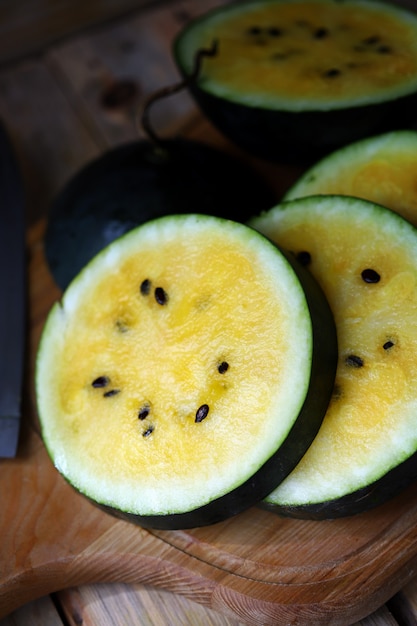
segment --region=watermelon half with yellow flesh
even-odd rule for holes
[[[318,435],[296,468],[266,499],[264,504],[283,513],[297,517],[324,518],[355,514],[387,501],[417,478],[417,231],[408,221],[386,208],[364,200],[345,196],[308,196],[284,203],[250,222],[261,232],[305,263],[325,292],[335,318],[339,345],[339,356],[334,393]]]
[[[385,206],[395,211],[417,226],[417,132],[413,130],[400,130],[357,141],[342,148],[327,156],[304,172],[291,188],[285,194],[283,201],[292,200],[296,198],[320,194],[339,194],[359,197]]]
[[[409,127],[417,118],[417,13],[387,2],[375,0],[247,0],[226,4],[201,16],[185,26],[174,41],[173,52],[178,68],[184,76],[191,77],[196,52],[200,49],[214,49],[216,53],[204,59],[198,81],[191,81],[190,90],[205,114],[224,134],[241,147],[257,156],[278,161],[310,161],[354,140],[391,130]]]
[[[337,341],[333,318],[325,296],[308,272],[304,273],[271,242],[247,226],[220,218],[190,214],[158,218],[130,231],[104,249],[79,274],[52,309],[45,324],[37,357],[36,387],[43,438],[55,466],[76,489],[111,512],[146,526],[169,529],[209,524],[234,515],[266,496],[296,465],[317,432],[332,394],[337,358]]]

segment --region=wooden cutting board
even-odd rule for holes
[[[250,624],[315,626],[348,625],[373,612],[413,577],[417,563],[417,484],[388,504],[367,513],[346,519],[320,522],[292,520],[255,508],[227,521],[208,527],[183,531],[151,531],[114,518],[98,509],[72,489],[52,466],[39,435],[33,387],[34,358],[44,320],[52,302],[60,296],[45,265],[42,243],[44,225],[40,223],[29,233],[28,246],[30,318],[28,332],[28,360],[21,443],[17,459],[0,461],[0,525],[1,541],[0,564],[0,618],[34,598],[71,586],[97,582],[145,583],[166,588]]]

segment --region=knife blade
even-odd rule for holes
[[[25,338],[25,229],[24,193],[20,173],[10,139],[4,126],[0,121],[0,457],[9,458],[16,456],[19,436],[21,416],[21,401],[23,381]]]

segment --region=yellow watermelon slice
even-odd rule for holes
[[[191,77],[197,50],[206,49],[216,53],[204,60],[198,81],[191,81],[190,90],[206,115],[227,137],[252,154],[276,161],[309,162],[347,143],[390,130],[411,127],[417,118],[417,15],[412,11],[384,1],[372,0],[251,0],[229,3],[198,18],[186,25],[174,42],[173,51],[178,68],[185,77]]]
[[[130,231],[104,249],[79,274],[51,310],[42,335],[37,362],[36,385],[43,439],[55,466],[76,489],[111,512],[148,527],[177,528],[209,524],[234,515],[266,496],[296,465],[315,436],[327,408],[333,386],[337,355],[337,342],[333,318],[324,295],[308,273],[304,273],[271,242],[249,227],[220,218],[191,214],[159,218]]]
[[[308,196],[283,203],[250,223],[284,249],[289,250],[305,264],[323,288],[335,317],[339,346],[339,356],[334,394],[319,432],[309,449],[295,469],[266,499],[266,504],[277,511],[298,517],[324,518],[355,514],[387,501],[417,478],[417,230],[406,220],[386,208],[364,200],[345,196]]]

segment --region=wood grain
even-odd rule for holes
[[[224,615],[179,595],[175,595],[162,590],[142,585],[128,585],[118,584],[85,585],[60,592],[57,596],[63,607],[65,617],[68,621],[69,626],[77,626],[81,623],[85,626],[125,626],[129,624],[140,624],[146,626],[244,626],[242,622]]]
[[[64,591],[56,595],[65,607],[64,612],[70,626],[97,626],[125,626],[129,624],[139,624],[143,626],[244,626],[243,622],[214,611],[196,603],[182,596],[175,596],[167,592],[142,585],[105,584],[101,585],[87,585]],[[356,626],[398,626],[398,623],[386,607],[382,607],[374,613],[356,624]]]

